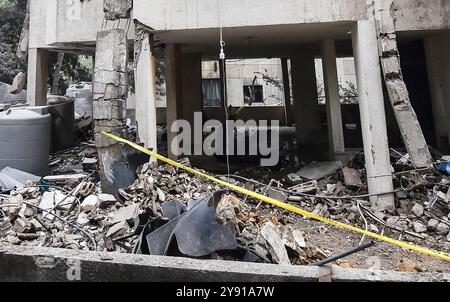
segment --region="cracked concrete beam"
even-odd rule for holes
[[[379,54],[384,77],[390,100],[404,143],[413,163],[418,167],[431,167],[433,160],[424,135],[416,114],[411,104],[407,87],[403,79],[395,29],[397,6],[395,0],[375,0],[375,16],[377,27]]]

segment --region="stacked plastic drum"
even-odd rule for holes
[[[66,92],[66,96],[74,99],[75,105],[75,112],[80,116],[86,116],[93,117],[93,99],[92,84],[85,82],[81,82],[81,83],[70,85]]]

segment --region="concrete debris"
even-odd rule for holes
[[[417,233],[424,233],[427,229],[427,227],[423,224],[420,222],[414,222],[413,225],[414,231]]]
[[[22,187],[11,190],[7,197],[0,197],[0,241],[17,245],[54,247],[84,250],[112,251],[175,256],[204,257],[214,259],[277,263],[287,265],[308,265],[331,256],[324,243],[316,245],[305,234],[309,231],[298,227],[299,217],[255,200],[223,191],[223,187],[186,173],[170,165],[147,162],[137,168],[135,182],[121,189],[114,195],[102,192],[98,176],[98,166],[95,162],[96,152],[89,143],[52,156],[52,175],[26,182]],[[341,170],[341,165],[325,165],[327,172],[320,176],[315,169],[314,181],[299,175],[294,186],[288,176],[290,171],[278,178],[269,170],[241,170],[237,178],[231,177],[230,182],[276,199],[296,204],[309,212],[364,228],[365,224],[361,212],[368,221],[369,230],[381,234],[388,229],[416,240],[425,238],[439,242],[446,242],[449,238],[449,221],[450,209],[445,199],[437,198],[432,208],[425,203],[440,192],[446,196],[447,187],[450,183],[446,176],[430,171],[421,172],[420,176],[406,164],[394,165],[395,170],[402,171],[396,180],[407,190],[397,193],[398,208],[391,212],[374,211],[366,197],[354,198],[347,197],[367,194],[366,175],[363,162],[358,159],[348,163]],[[323,225],[315,230],[323,237],[332,236],[333,232],[328,226]],[[436,190],[427,190],[427,183],[438,185]],[[183,164],[190,166],[189,160],[182,159]],[[207,206],[209,196],[217,196],[208,202],[212,207]],[[260,185],[271,182],[275,186]]]
[[[444,236],[448,234],[450,230],[450,227],[448,223],[439,223],[435,230],[438,235],[444,235]]]
[[[267,222],[261,229],[260,234],[266,241],[269,247],[270,254],[273,259],[275,263],[286,265],[291,265],[290,260],[287,252],[284,243],[275,230],[275,226],[271,222]]]
[[[112,226],[108,231],[106,235],[106,236],[112,238],[116,238],[125,235],[130,229],[129,225],[128,225],[127,221],[122,221]]]
[[[360,175],[358,171],[357,170],[346,167],[344,168],[343,169],[343,173],[344,177],[345,185],[351,187],[358,187],[362,186],[362,183]]]
[[[313,162],[296,173],[303,178],[310,180],[319,180],[334,173],[338,170],[342,168],[342,163],[340,162]]]
[[[412,211],[413,214],[418,217],[422,217],[424,213],[424,207],[418,203],[414,205],[411,211]]]
[[[99,208],[104,209],[115,204],[117,200],[116,197],[110,194],[100,194],[97,196],[98,200],[98,204]]]
[[[81,207],[81,211],[84,212],[92,212],[97,207],[98,203],[98,197],[94,195],[89,195],[91,196],[86,197],[84,201],[82,202]]]
[[[133,221],[138,217],[139,213],[139,207],[136,203],[127,207],[121,208],[116,211],[113,215],[112,219],[110,221],[111,224],[113,224],[124,221]]]
[[[403,272],[418,273],[424,271],[419,267],[417,265],[417,263],[409,259],[401,259],[397,264],[399,271]]]
[[[113,21],[119,19],[126,19],[130,18],[130,12],[133,6],[133,1],[131,0],[104,0],[104,5],[105,19]]]
[[[431,219],[428,221],[427,230],[428,231],[430,232],[435,231],[439,224],[439,221],[435,219]]]

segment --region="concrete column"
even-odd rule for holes
[[[182,118],[183,114],[182,88],[181,81],[181,73],[180,46],[178,45],[168,44],[165,48],[166,81],[167,117],[167,126],[168,152],[169,158],[174,160],[178,157],[174,154],[179,154],[179,150],[172,150],[171,145],[172,141],[177,134],[178,133],[171,132],[171,127],[174,122]]]
[[[102,190],[106,193],[116,193],[118,188],[122,186],[120,179],[118,166],[123,166],[124,159],[122,155],[122,146],[117,142],[102,135],[101,132],[107,132],[118,136],[127,138],[126,119],[126,99],[128,92],[127,72],[128,52],[126,31],[122,29],[99,30],[97,37],[95,68],[93,86],[94,99],[93,106],[93,116],[95,127],[95,140],[98,152]]]
[[[393,191],[393,183],[388,142],[385,112],[383,96],[381,73],[378,51],[376,30],[374,21],[358,21],[353,30],[353,44],[356,68],[359,100],[366,166],[367,172],[369,191],[372,194],[383,194],[378,196],[371,197],[371,201],[373,206],[381,210],[390,210],[395,208],[394,195],[391,193],[385,195],[384,193]]]
[[[322,43],[322,53],[324,81],[326,97],[327,119],[328,131],[330,150],[330,158],[334,160],[338,160],[343,156],[345,156],[345,148],[342,119],[341,106],[339,94],[339,83],[337,69],[336,57],[335,40],[327,40]]]
[[[136,44],[135,71],[135,82],[136,104],[136,119],[138,127],[138,135],[141,143],[144,143],[144,146],[156,152],[157,150],[157,124],[156,101],[156,60],[152,52],[151,42],[151,38],[150,34],[144,31],[140,31],[141,40]]]
[[[203,110],[202,95],[202,66],[201,68],[202,59],[201,54],[197,54],[182,54],[181,58],[182,64],[181,72],[182,86],[183,114],[184,119],[190,122],[192,129],[193,135],[192,139],[193,147],[196,154],[200,154],[203,150],[202,135],[202,125],[196,129],[194,126],[194,114],[197,113],[201,115]]]
[[[285,101],[285,114],[287,121],[287,126],[291,125],[293,121],[292,115],[291,96],[290,77],[288,65],[288,58],[281,58],[282,73],[283,79],[283,85]]]
[[[434,35],[425,38],[424,42],[428,72],[429,83],[431,95],[433,114],[438,147],[441,151],[446,153],[450,151],[450,117],[449,119],[450,108],[450,54],[448,50],[450,46],[450,33]]]
[[[311,132],[319,130],[320,126],[320,122],[317,87],[315,68],[315,61],[314,52],[310,50],[304,50],[294,56],[291,59],[294,105],[294,115],[297,131],[298,144],[306,144],[310,142],[310,136]]]
[[[47,90],[48,68],[48,57],[49,55],[48,50],[44,49],[36,48],[30,48],[28,55],[28,61],[27,84],[27,103],[33,106],[39,106],[46,105],[47,101]]]

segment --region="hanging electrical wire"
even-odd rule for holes
[[[222,14],[221,0],[218,0],[218,6],[219,28],[219,45],[220,49],[219,56],[219,61],[221,65],[221,69],[222,73],[221,77],[222,81],[223,97],[223,101],[222,99],[225,115],[225,147],[227,166],[227,172],[229,176],[231,174],[230,170],[230,163],[229,140],[229,130],[228,123],[229,119],[226,83],[226,77],[225,73],[226,67],[226,57],[224,49],[226,44],[223,37],[223,33]]]

